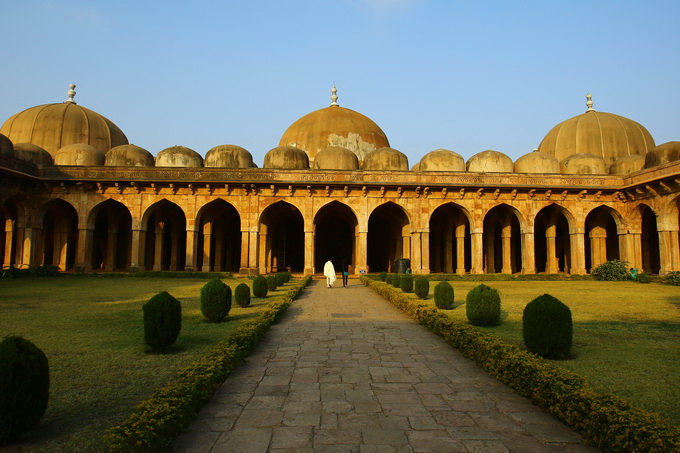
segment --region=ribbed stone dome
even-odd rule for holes
[[[172,146],[161,151],[156,155],[155,162],[156,167],[190,167],[192,168],[203,167],[203,158],[195,151],[189,148],[182,146]]]
[[[644,167],[645,161],[645,157],[641,155],[630,155],[621,157],[614,162],[610,167],[609,174],[618,175],[623,175],[631,173],[640,170]]]
[[[0,155],[4,155],[10,157],[15,157],[14,146],[12,142],[9,138],[4,135],[0,134]]]
[[[357,156],[346,148],[337,146],[331,146],[320,151],[317,155],[313,165],[315,169],[334,170],[355,170],[359,169],[359,161]]]
[[[471,172],[513,172],[514,170],[512,159],[508,156],[500,152],[492,150],[487,150],[476,154],[469,159],[467,163],[467,170]]]
[[[245,149],[239,146],[227,144],[228,145],[220,145],[212,148],[207,152],[204,163],[205,167],[238,168],[251,168],[255,167],[251,153]]]
[[[581,153],[570,156],[560,162],[560,169],[562,174],[585,174],[602,175],[607,174],[607,167],[603,158],[599,156],[585,153]]]
[[[128,143],[126,136],[113,122],[98,113],[76,104],[73,100],[75,84],[69,93],[69,100],[62,103],[42,105],[30,108],[14,115],[7,120],[0,129],[0,133],[5,135],[15,143],[32,143],[46,150],[54,156],[59,149],[67,145],[83,143],[88,144],[104,152],[114,147]]]
[[[105,162],[105,154],[93,146],[83,143],[72,144],[67,145],[57,150],[54,156],[54,165],[75,166],[103,166]]]
[[[337,105],[334,86],[331,106],[317,110],[304,116],[293,123],[284,133],[279,143],[280,146],[290,145],[305,150],[312,162],[320,151],[330,146],[338,146],[346,148],[358,156],[360,162],[370,152],[383,147],[389,147],[389,143],[385,134],[378,125],[369,118],[355,111]]]
[[[680,142],[676,141],[671,141],[654,147],[645,157],[644,168],[648,168],[663,164],[680,160]]]
[[[466,165],[464,159],[456,152],[444,149],[438,149],[428,153],[422,158],[417,166],[414,166],[414,171],[466,171]]]
[[[363,162],[363,170],[404,171],[409,171],[408,157],[397,150],[388,147],[384,147],[368,153]]]
[[[637,154],[644,155],[655,146],[652,136],[642,125],[630,119],[614,114],[594,111],[593,107],[590,93],[587,101],[588,111],[556,125],[545,137],[539,146],[539,151],[553,155],[561,161],[568,157],[578,154],[591,154],[603,158],[607,168],[620,157]]]
[[[306,154],[304,150],[291,146],[279,146],[269,151],[265,156],[263,166],[264,168],[279,169],[306,169],[310,168],[308,155]]]
[[[53,157],[45,150],[36,145],[29,143],[16,143],[14,147],[15,156],[19,159],[26,161],[31,162],[40,167],[50,166],[54,165]]]
[[[519,173],[537,173],[560,174],[560,164],[557,158],[552,155],[535,150],[535,151],[520,157],[514,164],[514,172]]]
[[[136,145],[129,144],[127,145],[120,145],[109,150],[106,154],[105,165],[110,166],[139,167],[152,167],[156,164],[153,155],[148,151]]]

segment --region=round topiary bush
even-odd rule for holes
[[[253,281],[253,296],[257,298],[263,298],[267,296],[268,292],[268,286],[266,278],[261,275],[257,275]]]
[[[277,287],[282,286],[285,284],[285,276],[283,272],[280,272],[275,274],[276,279],[276,283]]]
[[[591,274],[596,280],[605,281],[624,281],[632,279],[629,269],[627,261],[621,261],[614,259],[601,264],[592,270]]]
[[[19,336],[8,336],[0,344],[0,445],[4,445],[19,439],[21,434],[33,428],[43,415],[48,405],[50,381],[48,360],[43,351],[29,341]]]
[[[386,281],[387,273],[383,271],[379,275],[379,280],[384,282]]]
[[[429,281],[426,277],[420,276],[415,279],[414,286],[414,291],[416,295],[419,299],[423,299],[423,300],[427,298],[429,294]]]
[[[390,285],[392,284],[392,274],[386,274],[384,282]]]
[[[272,291],[276,290],[277,286],[277,277],[274,275],[270,275],[266,277],[267,287],[268,291]]]
[[[234,298],[237,305],[243,308],[248,307],[250,304],[251,295],[249,286],[245,283],[241,283],[237,285],[234,291]]]
[[[500,309],[501,303],[500,296],[497,290],[488,286],[481,284],[470,291],[466,298],[466,315],[471,324],[478,326],[494,326],[500,324]]]
[[[525,344],[528,350],[549,359],[563,359],[569,357],[572,344],[573,334],[572,316],[569,307],[554,297],[548,294],[544,294],[531,301],[525,308],[523,312],[523,336]]]
[[[436,285],[434,289],[434,297],[435,305],[440,309],[454,309],[454,288],[446,281],[442,281]]]
[[[231,307],[231,288],[218,278],[214,278],[207,283],[201,288],[200,297],[200,304],[201,312],[208,321],[217,323],[222,321],[227,317]]]
[[[412,293],[414,289],[414,283],[412,274],[403,274],[401,277],[400,283],[400,287],[403,292],[408,293]]]
[[[159,349],[168,347],[174,343],[178,337],[181,329],[182,315],[180,302],[167,292],[161,292],[152,297],[143,307],[144,317],[144,339],[146,344],[155,349]]]

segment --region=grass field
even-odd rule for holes
[[[502,322],[500,326],[483,329],[523,348],[522,313],[526,304],[538,296],[547,293],[559,299],[571,308],[574,327],[573,359],[553,362],[586,378],[597,392],[618,395],[649,411],[657,412],[676,423],[680,423],[680,386],[677,381],[680,374],[680,289],[675,286],[651,283],[584,281],[492,281],[484,283],[498,290],[501,295]],[[447,312],[452,318],[467,323],[464,303],[467,293],[481,282],[451,281],[455,294],[456,308]],[[434,304],[432,293],[437,282],[432,281],[428,302]]]
[[[126,278],[80,277],[65,276],[53,278],[0,279],[0,338],[10,335],[20,335],[30,340],[43,350],[48,358],[51,371],[50,401],[48,409],[36,430],[26,435],[22,445],[30,451],[71,452],[103,451],[102,435],[105,429],[125,418],[136,404],[152,394],[154,390],[170,381],[175,373],[205,353],[244,320],[252,317],[273,298],[286,292],[284,288],[273,292],[265,299],[252,298],[250,308],[240,308],[234,303],[227,322],[216,324],[207,323],[200,312],[200,289],[208,279]],[[183,312],[182,331],[172,351],[165,355],[146,354],[143,339],[142,305],[159,291],[168,291],[182,302]],[[233,290],[237,284],[248,280],[224,279]]]

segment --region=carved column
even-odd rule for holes
[[[483,236],[483,231],[471,231],[471,245],[472,263],[471,274],[480,274],[484,273],[484,259]]]
[[[359,231],[357,239],[357,255],[355,273],[358,274],[362,272],[360,271],[368,272],[367,257],[367,231]]]
[[[304,273],[307,275],[313,275],[315,271],[314,258],[314,231],[304,231]]]
[[[536,274],[535,251],[535,237],[534,232],[532,227],[531,231],[527,231],[522,234],[522,242],[521,246],[522,250],[522,268],[521,272],[524,274]],[[555,257],[555,262],[557,259]]]
[[[574,230],[570,235],[571,263],[571,273],[577,275],[585,275],[587,272],[585,265],[585,235],[582,230]]]
[[[677,231],[672,231],[664,230],[662,231],[658,231],[659,241],[660,266],[659,275],[665,275],[676,270],[680,270],[680,245]]]
[[[558,263],[556,253],[556,226],[551,224],[546,230],[546,253],[547,259],[545,265],[546,273],[551,274],[557,273],[559,271],[558,267]]]
[[[203,257],[202,262],[201,271],[206,272],[210,272],[211,246],[212,226],[212,222],[205,222],[203,226]]]
[[[146,235],[141,230],[137,229],[132,229],[131,248],[130,266],[129,271],[132,272],[136,272],[144,270],[144,268],[141,263],[140,254],[144,254],[145,246],[145,239]]]
[[[197,255],[196,232],[193,226],[186,229],[186,240],[185,261],[185,265],[184,270],[190,272],[194,271],[196,268],[196,253]],[[177,247],[179,247],[179,240],[182,232],[177,232],[177,240],[178,242]],[[179,254],[182,250],[178,250],[177,256],[179,259]],[[174,235],[173,237],[173,247],[174,245]]]

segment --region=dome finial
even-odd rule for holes
[[[65,102],[69,103],[73,103],[75,104],[74,98],[76,94],[75,88],[76,86],[75,84],[71,83],[67,92],[67,93],[69,97]]]
[[[587,111],[595,111],[593,107],[592,94],[590,93],[589,92],[586,96],[587,100],[586,104],[587,108]]]
[[[332,91],[331,99],[332,101],[331,106],[339,106],[339,104],[337,102],[338,97],[337,94],[337,89],[334,83],[331,91]]]

